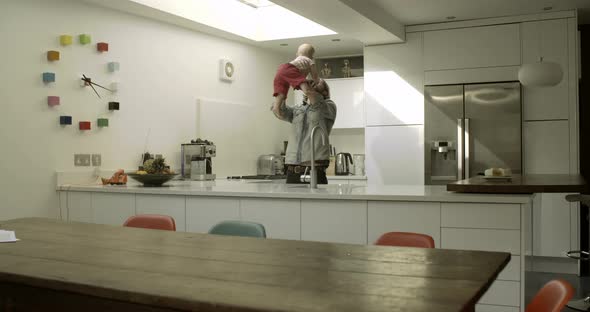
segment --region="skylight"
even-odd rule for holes
[[[286,9],[267,0],[169,0],[165,1],[159,0],[130,0],[137,3],[205,25],[256,41],[264,41],[335,34],[335,32],[306,18]]]
[[[236,0],[238,1],[248,5],[252,7],[257,8],[275,5],[275,4],[270,1],[266,0]]]

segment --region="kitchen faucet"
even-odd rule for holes
[[[317,172],[315,166],[315,146],[314,142],[315,132],[319,128],[321,131],[322,145],[326,145],[326,138],[327,134],[325,130],[319,126],[316,126],[312,128],[310,136],[311,152],[311,168],[309,177],[306,175],[306,171],[301,177],[301,182],[307,182],[308,178],[310,182],[310,188],[317,189]]]

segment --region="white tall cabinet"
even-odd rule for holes
[[[365,118],[365,106],[364,77],[352,77],[354,78],[325,79],[330,89],[330,94],[331,98],[335,103],[337,107],[337,117],[333,127],[335,129],[347,129],[362,128],[366,125]],[[294,103],[301,103],[303,100],[303,92],[298,90],[294,92]]]

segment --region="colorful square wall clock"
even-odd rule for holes
[[[60,125],[71,125],[72,123],[72,116],[60,116]]]
[[[47,98],[47,102],[50,107],[54,107],[55,106],[60,105],[60,97],[58,96],[48,96]]]
[[[56,76],[55,78],[55,73],[49,72],[44,72],[42,75],[43,81],[44,83],[48,83],[55,82]]]
[[[111,72],[119,71],[120,67],[120,66],[119,62],[109,62],[108,65],[108,70]]]
[[[107,127],[109,126],[109,122],[108,118],[98,118],[97,121],[97,126],[100,127]]]
[[[66,46],[71,45],[73,40],[72,41],[72,36],[68,35],[61,35],[60,38],[60,43],[62,46]]]
[[[87,44],[91,43],[91,36],[87,34],[80,34],[79,37],[80,44]]]
[[[55,51],[49,50],[51,51],[47,51],[47,60],[50,61],[56,61],[60,60],[60,53],[59,51]]]
[[[109,102],[108,105],[108,109],[112,111],[113,110],[119,110],[120,106],[119,107],[119,102]]]
[[[91,130],[91,122],[89,121],[80,121],[79,124],[79,130]]]
[[[108,51],[109,47],[108,43],[103,42],[99,42],[98,44],[97,42],[97,51],[102,52],[106,52]]]

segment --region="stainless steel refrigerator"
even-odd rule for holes
[[[424,127],[425,151],[425,184],[443,184],[483,174],[486,169],[494,167],[509,168],[516,174],[522,173],[521,87],[519,82],[430,86],[425,86],[425,123]]]

